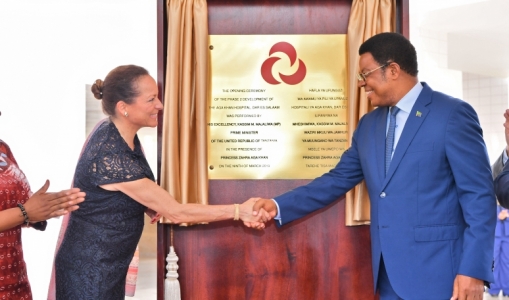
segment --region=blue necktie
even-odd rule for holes
[[[390,118],[388,131],[386,136],[385,155],[385,174],[387,174],[391,161],[392,157],[392,153],[394,144],[394,140],[396,123],[396,114],[401,110],[397,107],[395,106],[390,108]]]

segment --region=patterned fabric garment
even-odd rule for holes
[[[0,233],[0,299],[32,299],[31,289],[28,280],[26,266],[23,257],[21,233],[22,226],[20,225]],[[18,203],[24,204],[31,194],[28,182],[24,174],[19,168],[7,144],[0,140],[0,210],[5,210],[11,208],[16,208]]]
[[[135,149],[131,150],[112,122],[108,120],[101,124],[90,138],[77,165],[74,178],[74,186],[87,193],[86,200],[80,204],[80,209],[71,214],[67,228],[55,260],[56,280],[56,300],[80,299],[109,300],[125,300],[126,275],[144,226],[144,212],[146,207],[121,192],[115,192],[104,190],[99,186],[108,184],[138,180],[144,178],[155,179],[142,151],[138,136],[135,137]]]

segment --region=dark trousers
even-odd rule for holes
[[[380,300],[404,300],[398,296],[392,287],[391,283],[390,282],[386,271],[384,261],[382,256],[381,258],[379,272],[377,287],[380,296]]]

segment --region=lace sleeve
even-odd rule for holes
[[[136,180],[147,177],[147,175],[143,166],[135,155],[121,152],[122,153],[111,153],[101,157],[99,156],[91,165],[91,173],[94,179],[96,185],[100,185],[123,182]]]

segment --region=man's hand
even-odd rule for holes
[[[270,216],[269,220],[273,218],[277,215],[277,207],[273,200],[271,199],[260,198],[256,198],[257,200],[254,205],[253,208],[253,215],[257,215],[259,214],[261,209],[262,209],[267,212]]]
[[[482,300],[484,291],[484,282],[478,279],[458,274],[454,280],[453,289],[453,294],[450,300]]]
[[[255,198],[251,198],[245,202],[253,201],[254,204],[251,211],[252,216],[258,218],[264,222],[270,221],[273,217],[277,215],[277,208],[273,201],[269,199],[266,199],[257,197]],[[265,224],[260,223],[260,221],[256,222],[248,222],[244,221],[244,226],[252,228],[261,229],[265,227]],[[274,205],[274,207],[271,207],[270,204]],[[270,209],[270,211],[266,209]]]
[[[266,211],[262,209],[255,214],[253,210],[254,204],[261,198],[251,198],[246,201],[240,205],[240,219],[244,222],[244,226],[257,229],[265,229],[265,223],[271,219],[270,215]]]

